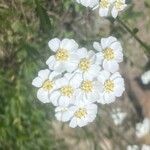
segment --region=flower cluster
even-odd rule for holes
[[[99,14],[101,17],[105,17],[111,15],[113,15],[111,16],[115,18],[117,17],[119,12],[123,10],[124,10],[127,5],[125,1],[126,0],[75,0],[79,3],[86,7],[89,7],[94,9],[99,8]]]
[[[120,97],[125,89],[124,86],[124,81],[122,77],[118,71],[119,67],[118,63],[119,63],[123,60],[123,56],[121,44],[116,38],[111,36],[107,38],[102,38],[100,42],[94,42],[93,45],[95,52],[92,50],[89,51],[85,48],[79,48],[78,44],[72,39],[66,39],[61,40],[57,38],[50,40],[48,44],[53,53],[46,62],[48,69],[42,70],[38,72],[38,76],[34,79],[32,83],[35,87],[39,88],[37,92],[37,97],[41,102],[46,103],[52,103],[55,107],[55,115],[58,120],[64,122],[70,122],[69,126],[74,128],[78,126],[81,127],[86,125],[94,120],[96,116],[97,112],[97,107],[96,103],[105,104],[113,103],[116,99],[116,97]]]

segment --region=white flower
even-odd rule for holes
[[[76,1],[86,7],[88,7],[92,8],[98,4],[99,2],[99,0],[76,0]]]
[[[37,97],[40,101],[44,103],[48,103],[51,102],[50,98],[49,98],[51,94],[55,89],[55,82],[58,77],[60,77],[60,74],[54,71],[50,71],[49,69],[44,69],[46,70],[42,70],[38,72],[38,77],[37,77],[32,81],[32,85],[34,85],[34,86],[39,88],[38,92],[37,93]]]
[[[144,137],[142,136],[146,136],[145,135],[150,133],[150,120],[147,118],[145,118],[142,123],[140,123],[136,124],[136,136],[139,138]]]
[[[121,125],[127,114],[126,113],[121,111],[120,108],[116,108],[118,109],[114,109],[111,115],[112,118],[116,126],[117,125]]]
[[[118,73],[120,72],[117,72],[111,75],[110,73],[104,70],[102,71],[101,71],[99,76],[98,77],[99,82],[103,83],[102,84],[102,91],[100,93],[100,99],[97,101],[102,104],[106,104],[111,103],[115,101],[116,97],[120,97],[125,89],[124,85],[124,81],[120,74]]]
[[[99,7],[99,14],[101,17],[105,17],[108,16],[112,5],[113,0],[102,0],[98,3],[100,4],[96,7],[94,9],[98,7]]]
[[[146,72],[142,74],[141,79],[143,84],[148,85],[150,82],[150,70],[148,71],[146,71]]]
[[[98,51],[100,52],[96,54],[97,56],[97,63],[101,65],[102,63],[102,65],[105,71],[106,70],[112,72],[112,73],[117,71],[119,68],[118,62],[119,63],[123,61],[123,58],[122,47],[119,41],[114,37],[111,36],[107,38],[102,38],[100,43],[96,42],[93,43],[93,47]]]
[[[89,79],[88,78],[84,79],[81,83],[80,86],[76,91],[76,97],[78,100],[82,100],[84,102],[95,102],[99,100],[100,96],[100,91],[102,91],[102,84],[96,79],[98,78],[92,78],[94,79],[89,78]]]
[[[82,81],[82,77],[81,74],[77,73],[73,74],[68,73],[66,74],[65,75],[65,76],[61,78],[56,81],[56,86],[57,90],[54,91],[50,96],[50,98],[54,106],[67,106],[71,104],[75,103],[76,89],[79,88],[80,85]]]
[[[97,6],[92,9],[95,9],[99,7],[99,15],[102,17],[106,17],[110,15],[112,15],[112,17],[116,18],[119,12],[123,10],[127,5],[125,4],[125,0],[100,0],[100,1]]]
[[[97,63],[96,65],[96,56],[94,52],[95,51],[90,50],[92,51],[87,51],[87,49],[86,48],[82,48],[77,50],[77,54],[80,60],[75,71],[80,73],[83,74],[83,78],[86,79],[91,79],[91,80],[96,77],[99,73],[101,68]]]
[[[76,126],[82,127],[93,121],[96,117],[97,111],[97,106],[96,104],[84,103],[83,103],[80,101],[77,105],[69,107],[69,110],[72,111],[73,115],[73,117],[71,119],[69,126],[73,128],[78,127]]]
[[[72,116],[73,118],[73,112],[69,110],[69,107],[59,106],[57,108],[56,106],[55,113],[55,117],[56,117],[58,121],[66,122],[70,120],[71,118]]]
[[[128,145],[127,148],[127,150],[139,150],[139,147],[136,145]]]
[[[117,17],[119,12],[123,10],[124,10],[127,5],[125,2],[127,0],[115,0],[113,4],[113,6],[111,12],[112,15],[115,19]]]
[[[150,145],[142,145],[142,149],[140,150],[150,150]]]
[[[55,54],[55,55],[50,56],[48,60],[47,59],[46,63],[52,71],[53,70],[54,70],[58,72],[63,72],[65,71],[72,72],[76,66],[76,64],[78,61],[78,56],[76,55],[76,51],[78,48],[78,44],[72,39],[68,39],[66,38],[61,41],[57,38],[53,38],[55,39],[50,40],[48,44],[50,48]]]

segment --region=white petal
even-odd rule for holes
[[[78,88],[83,80],[82,75],[83,74],[76,73],[70,81],[69,83],[72,87],[77,88]]]
[[[121,76],[119,72],[115,72],[115,73],[111,75],[110,79],[113,80],[117,78],[121,78]]]
[[[53,38],[55,39],[50,40],[48,43],[49,46],[52,51],[56,52],[59,48],[60,44],[60,40],[57,38]]]
[[[69,39],[65,38],[67,39],[63,39],[61,43],[61,48],[63,48],[70,51],[74,51],[78,49],[78,45],[73,39]]]
[[[99,10],[99,14],[101,17],[105,17],[108,16],[109,9],[107,7],[106,9],[100,8]]]
[[[119,66],[118,64],[115,60],[109,61],[104,60],[103,64],[103,68],[108,71],[110,71],[112,73],[116,72],[117,70],[118,72]]]
[[[119,86],[116,88],[115,89],[114,93],[116,97],[120,97],[123,93],[125,89],[124,86]]]
[[[56,88],[58,89],[69,84],[69,80],[68,82],[67,78],[63,77],[61,78],[56,80],[55,83]]]
[[[75,128],[77,125],[77,121],[75,117],[74,116],[70,122],[69,126],[73,128]]]
[[[55,57],[54,56],[50,56],[46,62],[46,63],[49,67],[49,69],[53,70],[54,69],[54,65],[56,62]]]
[[[104,95],[105,103],[107,104],[111,103],[115,101],[115,97],[114,94],[109,94],[105,93]]]
[[[123,61],[123,53],[121,51],[115,50],[114,52],[115,56],[115,60],[119,63]]]
[[[117,85],[124,85],[124,79],[122,78],[116,78],[115,80],[114,78],[114,83]]]
[[[102,71],[101,71],[98,77],[99,82],[104,83],[108,78],[109,80],[110,74],[110,72],[109,72],[105,70],[104,70]]]
[[[118,16],[118,11],[114,6],[111,12],[111,13],[114,19],[115,18]]]
[[[87,99],[91,102],[96,102],[99,98],[100,97],[98,91],[93,91],[92,93],[87,96]]]
[[[55,91],[51,93],[50,98],[51,101],[54,106],[58,106],[58,100],[60,96],[60,93],[57,91]]]
[[[32,85],[36,87],[41,87],[43,83],[43,81],[40,77],[36,77],[32,82]]]
[[[65,67],[67,72],[71,72],[70,73],[74,71],[76,68],[77,70],[78,64],[79,63],[69,62],[68,63],[67,62],[65,66],[67,67]]]
[[[48,69],[44,69],[46,70],[41,70],[38,72],[38,76],[43,80],[44,80],[48,79],[49,73],[50,75],[50,70]]]
[[[86,57],[88,53],[86,48],[83,47],[83,48],[78,49],[77,52],[76,52],[79,58],[85,58]]]
[[[100,71],[100,66],[96,65],[92,65],[89,70],[89,71],[84,73],[84,79],[87,80],[91,80],[99,75]]]
[[[104,60],[103,53],[100,52],[96,54],[96,64],[97,64],[101,65],[102,63],[103,58]]]
[[[55,78],[59,78],[63,75],[58,72],[54,71],[50,73],[52,74],[49,75],[49,80],[53,80]]]
[[[120,42],[118,41],[114,42],[110,45],[110,48],[114,49],[112,50],[122,51],[122,47]]]
[[[37,93],[37,97],[41,102],[46,103],[47,103],[51,102],[49,98],[49,91],[47,91],[42,88],[40,88]]]
[[[54,65],[54,70],[57,72],[61,73],[65,71],[66,69],[65,62],[60,62],[56,61]]]
[[[61,106],[68,106],[70,104],[71,100],[72,99],[66,96],[62,96],[62,94],[58,100],[58,105]]]
[[[82,118],[84,119],[78,119],[77,122],[78,126],[81,127],[82,127],[88,124],[89,123],[85,120],[87,119]]]
[[[101,52],[102,50],[102,48],[99,42],[95,42],[94,41],[93,46],[95,49],[96,50]]]
[[[107,38],[102,38],[101,41],[102,48],[104,49],[110,46],[113,42],[117,41],[117,39],[115,37],[111,36]]]

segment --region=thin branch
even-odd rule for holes
[[[138,43],[144,48],[145,48],[146,51],[149,55],[150,51],[150,46],[143,42],[133,31],[133,30],[128,27],[121,19],[117,18],[118,23],[120,23],[131,35],[132,36],[133,36]]]

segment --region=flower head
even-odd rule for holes
[[[75,73],[77,74],[71,74],[69,73],[67,74],[63,77],[57,80],[56,83],[56,87],[57,91],[56,89],[51,95],[50,98],[53,104],[53,105],[58,106],[67,106],[71,104],[75,103],[76,89],[79,88],[81,81],[82,83],[82,78],[81,74]]]
[[[77,68],[76,67],[76,72],[78,72],[82,74],[84,79],[92,79],[96,77],[100,71],[101,67],[97,64],[96,63],[96,56],[94,52],[95,51],[90,50],[92,51],[87,51],[87,49],[86,48],[82,48],[77,50],[77,54],[79,57],[79,62]]]
[[[56,88],[55,83],[56,79],[61,76],[60,75],[60,74],[54,71],[50,71],[49,69],[44,69],[46,70],[42,70],[38,72],[38,77],[37,77],[32,81],[32,85],[39,88],[39,89],[37,93],[37,97],[41,102],[46,103],[51,102],[50,98],[49,98],[51,94],[55,89]]]
[[[46,63],[52,71],[53,70],[54,70],[61,73],[62,72],[66,71],[71,72],[74,70],[78,61],[78,56],[76,55],[76,51],[78,48],[78,44],[72,39],[68,39],[66,38],[61,41],[57,38],[53,38],[55,39],[50,40],[48,44],[50,48],[55,54],[49,57],[49,58],[46,62]]]
[[[83,103],[80,101],[79,103],[75,105],[70,107],[69,110],[72,112],[73,116],[71,119],[69,126],[73,128],[78,127],[76,126],[82,127],[93,121],[95,119],[97,112],[97,106],[96,104],[84,103]]]
[[[96,54],[97,56],[97,63],[101,65],[102,64],[104,70],[110,71],[111,73],[116,72],[119,68],[118,62],[119,63],[123,61],[123,58],[122,47],[119,41],[114,37],[111,36],[107,38],[102,38],[100,43],[96,42],[93,43],[93,47],[98,51],[100,51]]]
[[[111,75],[110,72],[103,70],[105,71],[101,71],[100,75],[98,77],[99,82],[102,84],[102,91],[100,93],[100,99],[97,101],[102,104],[106,104],[111,103],[115,101],[116,97],[120,97],[124,91],[125,89],[124,85],[124,81],[120,74],[117,72]]]

